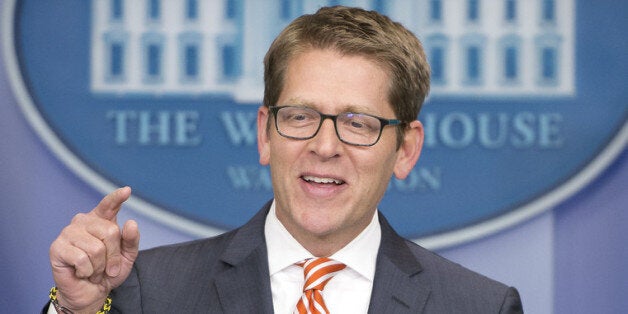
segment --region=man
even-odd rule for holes
[[[130,187],[121,188],[107,196],[89,214],[79,214],[51,245],[50,256],[56,288],[53,292],[51,310],[93,313],[101,309],[109,294],[113,302],[111,311],[129,313],[290,313],[296,309],[316,308],[321,312],[346,313],[517,313],[522,311],[517,291],[452,263],[398,236],[377,209],[392,175],[402,179],[407,176],[419,158],[423,142],[423,127],[416,118],[429,88],[429,69],[419,40],[402,26],[377,13],[354,8],[332,7],[298,18],[285,29],[272,44],[265,58],[265,87],[264,104],[258,111],[258,148],[261,164],[270,166],[275,198],[244,226],[217,237],[138,252],[139,234],[136,222],[126,222],[120,232],[116,222],[117,211],[131,193]],[[334,272],[323,274],[322,287],[304,289],[304,272],[308,277],[321,267],[334,267]]]

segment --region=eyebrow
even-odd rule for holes
[[[375,113],[370,110],[366,107],[353,104],[347,104],[345,105],[341,105],[341,110],[337,113],[345,113],[349,112],[354,113],[361,113],[373,115],[377,115],[380,113]],[[293,98],[288,100],[288,102],[282,105],[293,105],[306,107],[320,111],[318,107],[314,102],[306,101],[302,99],[298,98]],[[330,114],[329,112],[325,114]]]

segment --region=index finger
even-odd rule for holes
[[[130,197],[131,193],[131,188],[127,186],[119,188],[104,197],[96,207],[91,211],[96,215],[101,218],[106,219],[112,221],[114,220],[123,202],[124,202]]]

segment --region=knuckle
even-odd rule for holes
[[[58,238],[52,242],[50,246],[49,251],[50,256],[58,255],[59,253],[63,251],[63,245],[59,242],[62,241]]]
[[[100,241],[93,241],[86,245],[85,249],[88,255],[93,257],[94,258],[98,258],[99,256],[103,256],[106,250],[104,243]]]
[[[72,224],[77,223],[79,223],[85,220],[87,215],[84,213],[77,213],[73,218],[71,222]]]
[[[111,223],[113,224],[108,224],[107,226],[103,228],[104,236],[111,239],[116,239],[120,237],[120,229],[118,225]]]
[[[80,252],[82,253],[77,254],[75,258],[74,265],[78,272],[79,270],[81,274],[87,276],[91,275],[91,271],[88,271],[92,269],[91,265],[91,261],[88,254],[84,252]]]
[[[74,238],[75,238],[79,229],[76,225],[72,224],[65,226],[61,231],[59,235],[53,242],[51,246],[59,247],[63,247],[69,243]]]

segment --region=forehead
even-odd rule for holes
[[[387,114],[393,111],[388,101],[389,76],[382,66],[365,56],[343,54],[331,49],[312,49],[300,53],[294,56],[288,61],[284,81],[284,85],[278,101],[279,105],[296,104],[310,106],[326,112],[334,112],[350,110],[354,111],[359,109],[359,111],[377,114]]]

